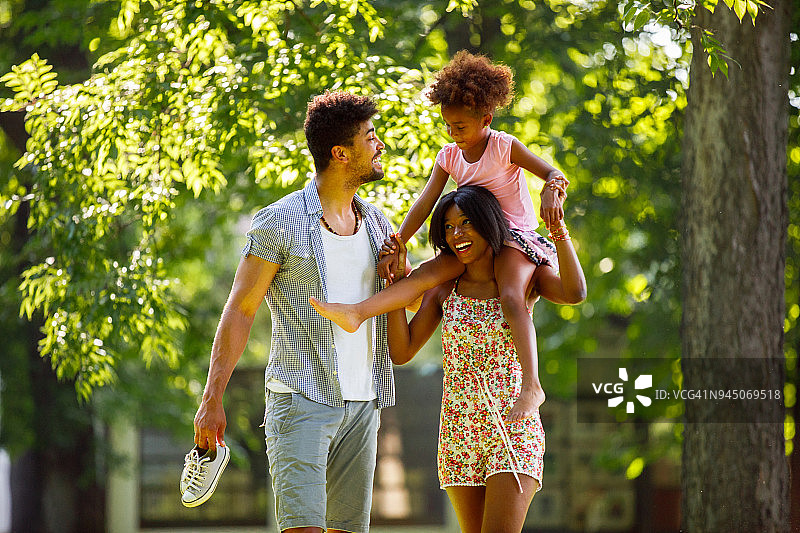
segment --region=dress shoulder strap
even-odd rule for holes
[[[457,290],[459,279],[460,281],[460,275],[459,278],[456,278],[455,283],[452,289],[443,302],[442,305],[443,310],[447,309],[454,297],[458,297]]]

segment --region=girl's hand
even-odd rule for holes
[[[524,389],[506,417],[507,421],[512,422],[534,416],[538,411],[540,406],[545,400],[545,395],[540,386],[532,390],[527,392]]]
[[[394,273],[396,273],[398,264],[398,256],[396,246],[390,235],[390,237],[385,239],[381,249],[379,252],[379,261],[377,265],[378,276],[385,280],[390,284],[394,282]]]
[[[393,273],[393,280],[399,280],[405,277],[407,273],[406,271],[407,263],[407,250],[406,245],[398,233],[390,235],[393,242],[393,246],[395,246],[397,250],[396,254],[397,260],[397,266]]]
[[[379,262],[377,266],[379,276],[390,284],[396,280],[405,277],[406,263],[406,250],[405,243],[400,239],[398,234],[395,233],[385,240],[383,245],[379,253]]]
[[[390,236],[385,239],[379,252],[379,259],[383,259],[385,256],[394,254],[397,250],[397,247],[393,238],[396,234],[390,234]]]
[[[394,272],[396,272],[398,264],[397,259],[397,253],[392,254],[386,254],[381,256],[377,266],[379,276],[390,284],[394,282]]]

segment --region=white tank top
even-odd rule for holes
[[[339,303],[357,303],[371,296],[376,282],[376,267],[375,260],[370,244],[366,225],[363,221],[356,234],[351,236],[340,236],[325,230],[321,231],[324,251],[326,272],[326,285],[328,301]],[[378,398],[373,377],[373,363],[374,319],[370,318],[363,323],[355,333],[349,333],[332,323],[337,361],[337,372],[344,401],[367,401]]]

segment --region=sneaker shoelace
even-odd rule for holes
[[[185,456],[185,467],[187,467],[186,482],[188,490],[196,491],[202,489],[208,469],[208,462],[211,460],[207,457],[200,458],[196,450],[193,450]]]

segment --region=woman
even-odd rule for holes
[[[404,310],[389,312],[389,351],[394,364],[403,364],[411,360],[442,322],[444,382],[439,435],[438,468],[440,482],[455,509],[462,532],[473,533],[492,531],[520,532],[534,494],[541,487],[544,447],[544,434],[537,409],[533,416],[512,421],[505,418],[520,393],[524,365],[539,382],[535,349],[531,361],[518,361],[509,326],[503,315],[494,270],[495,258],[509,236],[505,219],[495,196],[481,187],[465,186],[442,197],[431,218],[430,240],[439,253],[455,255],[466,267],[461,277],[426,291],[418,311],[408,324]],[[527,289],[526,298],[529,312],[539,296],[560,304],[574,304],[584,300],[586,292],[585,278],[564,225],[552,230],[560,266],[560,276],[549,266],[538,266]],[[396,239],[400,265],[405,265],[405,248],[401,239]]]

